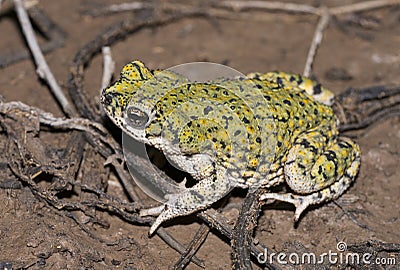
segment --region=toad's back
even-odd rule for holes
[[[242,79],[214,81],[210,83],[188,83],[166,90],[165,93],[155,105],[155,118],[146,129],[147,137],[151,140],[162,136],[173,145],[179,145],[179,151],[185,155],[191,155],[205,153],[213,157],[216,165],[226,168],[226,176],[241,186],[250,186],[268,178],[272,163],[280,164],[285,161],[286,154],[300,133],[314,129],[329,136],[336,133],[336,126],[333,113],[331,108],[316,101],[302,89],[286,85],[282,81],[280,85],[274,81],[256,78],[252,79]]]

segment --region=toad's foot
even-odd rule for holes
[[[164,209],[164,205],[161,205],[161,206],[145,209],[141,209],[139,215],[139,216],[143,217],[144,216],[156,216],[160,215],[160,214]]]
[[[155,215],[160,214],[152,225],[148,235],[152,235],[163,222],[178,216],[182,216],[190,214],[202,209],[206,208],[226,195],[232,188],[231,183],[227,179],[227,178],[217,173],[217,174],[201,181],[191,188],[188,188],[185,192],[178,194],[172,194],[168,196],[168,201],[162,206],[146,209],[140,211],[140,216]]]
[[[296,223],[299,219],[303,211],[311,205],[318,204],[338,198],[342,194],[343,194],[353,181],[358,171],[359,163],[360,163],[359,156],[357,156],[350,166],[347,168],[346,172],[339,180],[335,182],[331,185],[323,189],[307,195],[300,195],[288,193],[287,194],[267,193],[261,195],[260,199],[263,200],[269,199],[273,199],[286,202],[293,204],[296,208],[294,219]]]
[[[315,195],[310,195],[306,196],[291,194],[292,193],[285,194],[271,193],[268,193],[261,195],[260,199],[262,200],[271,199],[282,201],[290,203],[294,205],[296,209],[295,214],[294,221],[297,222],[303,211],[311,205],[315,203],[315,201],[313,197]]]

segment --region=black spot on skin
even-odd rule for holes
[[[290,106],[291,104],[291,102],[290,101],[285,99],[284,101],[283,99],[283,103]]]
[[[292,82],[296,80],[295,76],[291,75],[289,79],[290,82]]]
[[[218,141],[217,140],[216,138],[212,138],[212,140],[214,143]]]
[[[315,107],[314,112],[315,113],[313,114],[318,115],[318,111]]]
[[[113,101],[115,96],[117,96],[117,94],[112,93],[108,93],[104,95],[103,94],[102,100],[101,98],[103,104],[107,106],[108,106],[109,104],[110,106]]]
[[[252,178],[251,176],[243,176],[242,178],[245,180]],[[248,169],[249,169],[249,168],[248,167]]]
[[[238,136],[241,132],[240,130],[236,130],[234,133],[234,136]]]
[[[261,143],[261,139],[262,138],[258,137],[256,138],[256,142],[260,144]]]
[[[337,157],[335,152],[331,150],[329,150],[325,155],[328,161],[335,161]]]
[[[236,106],[232,105],[230,106],[231,110],[235,110],[236,108]]]
[[[204,109],[203,113],[204,111],[204,115],[206,115],[211,111],[214,109],[210,106],[208,106],[205,108]]]
[[[277,142],[278,147],[281,147],[282,146],[282,142],[277,141],[279,142]]]
[[[298,82],[299,86],[303,81],[303,80],[302,76],[298,76],[297,84]]]
[[[322,193],[320,192],[317,193],[317,198],[320,199],[322,198]]]
[[[262,89],[263,88],[260,84],[256,84],[256,86],[258,89]]]
[[[276,83],[280,85],[282,87],[283,86],[283,82],[282,78],[279,77],[276,79]]]
[[[321,84],[316,84],[318,85],[314,86],[313,90],[315,95],[321,94],[322,90],[321,88]]]
[[[219,95],[215,94],[214,93],[213,98],[218,98],[218,96]]]
[[[307,168],[302,164],[298,164],[298,167],[302,169],[303,169]]]
[[[247,165],[246,170],[251,171],[256,171],[257,167],[252,166],[248,166]],[[251,178],[253,177],[248,177]]]
[[[222,119],[230,121],[231,120],[233,120],[233,116],[227,116],[229,117],[225,116],[222,116]]]
[[[135,63],[132,63],[135,67],[138,72],[141,79],[141,80],[145,80],[145,78],[141,71],[141,69],[139,65]]]
[[[232,103],[238,101],[234,98],[233,98],[229,100],[229,103]]]
[[[299,144],[303,146],[311,151],[315,154],[317,154],[317,149],[306,140],[304,138]]]
[[[226,91],[223,91],[223,94],[227,96],[228,96],[229,92],[228,94],[228,91],[224,90]]]
[[[301,106],[305,106],[304,102],[302,101],[300,101],[299,104]]]
[[[243,122],[247,124],[251,122],[245,117],[243,118]]]
[[[280,123],[281,122],[285,123],[288,122],[288,118],[280,117],[277,119]]]
[[[226,147],[226,143],[225,142],[221,140],[220,143],[223,149],[227,148]]]
[[[353,179],[352,175],[351,177],[346,171],[344,174],[344,176],[350,179]]]
[[[268,95],[264,95],[264,98],[269,101],[271,100],[271,97]]]
[[[322,172],[322,166],[319,166],[318,171],[319,174],[323,173]],[[327,178],[325,177],[324,177],[325,179]]]
[[[200,201],[204,201],[204,196],[197,192],[197,191],[192,190],[188,191],[190,192],[192,196],[196,197],[196,199],[198,199]]]
[[[339,142],[338,145],[342,148],[350,148],[350,145],[346,142]]]

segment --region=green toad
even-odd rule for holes
[[[224,79],[207,82],[190,82],[183,77],[172,72],[159,70],[152,71],[139,61],[134,61],[126,65],[122,70],[120,79],[102,92],[101,101],[108,115],[114,123],[135,139],[160,149],[172,163],[193,176],[198,182],[192,187],[179,194],[171,194],[163,206],[145,210],[141,214],[160,214],[150,230],[151,235],[162,222],[177,216],[186,215],[207,207],[223,197],[235,187],[248,188],[252,191],[260,187],[267,188],[286,182],[293,192],[284,194],[266,193],[262,195],[262,199],[276,199],[294,204],[296,208],[295,219],[310,205],[338,198],[352,183],[358,171],[360,163],[360,147],[348,138],[338,137],[337,120],[330,106],[333,102],[333,94],[316,82],[304,77],[280,72],[260,73],[253,73],[244,78]]]

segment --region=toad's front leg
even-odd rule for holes
[[[147,209],[143,209],[140,213],[141,216],[153,215],[160,214],[152,225],[148,234],[152,235],[163,222],[178,216],[182,216],[190,214],[199,210],[204,209],[225,196],[226,194],[230,192],[233,187],[228,178],[222,173],[217,173],[200,181],[194,186],[179,194],[172,194],[168,196],[168,201],[163,206]]]
[[[298,138],[288,154],[284,169],[285,178],[287,183],[296,194],[285,194],[267,193],[262,195],[261,199],[274,199],[287,202],[294,204],[296,208],[295,217],[296,222],[304,210],[310,205],[317,204],[338,198],[351,184],[354,180],[358,172],[360,164],[360,151],[359,146],[348,138],[339,137],[337,140],[332,140],[324,135],[316,131],[311,131],[304,134]],[[328,142],[328,147],[323,146]]]

